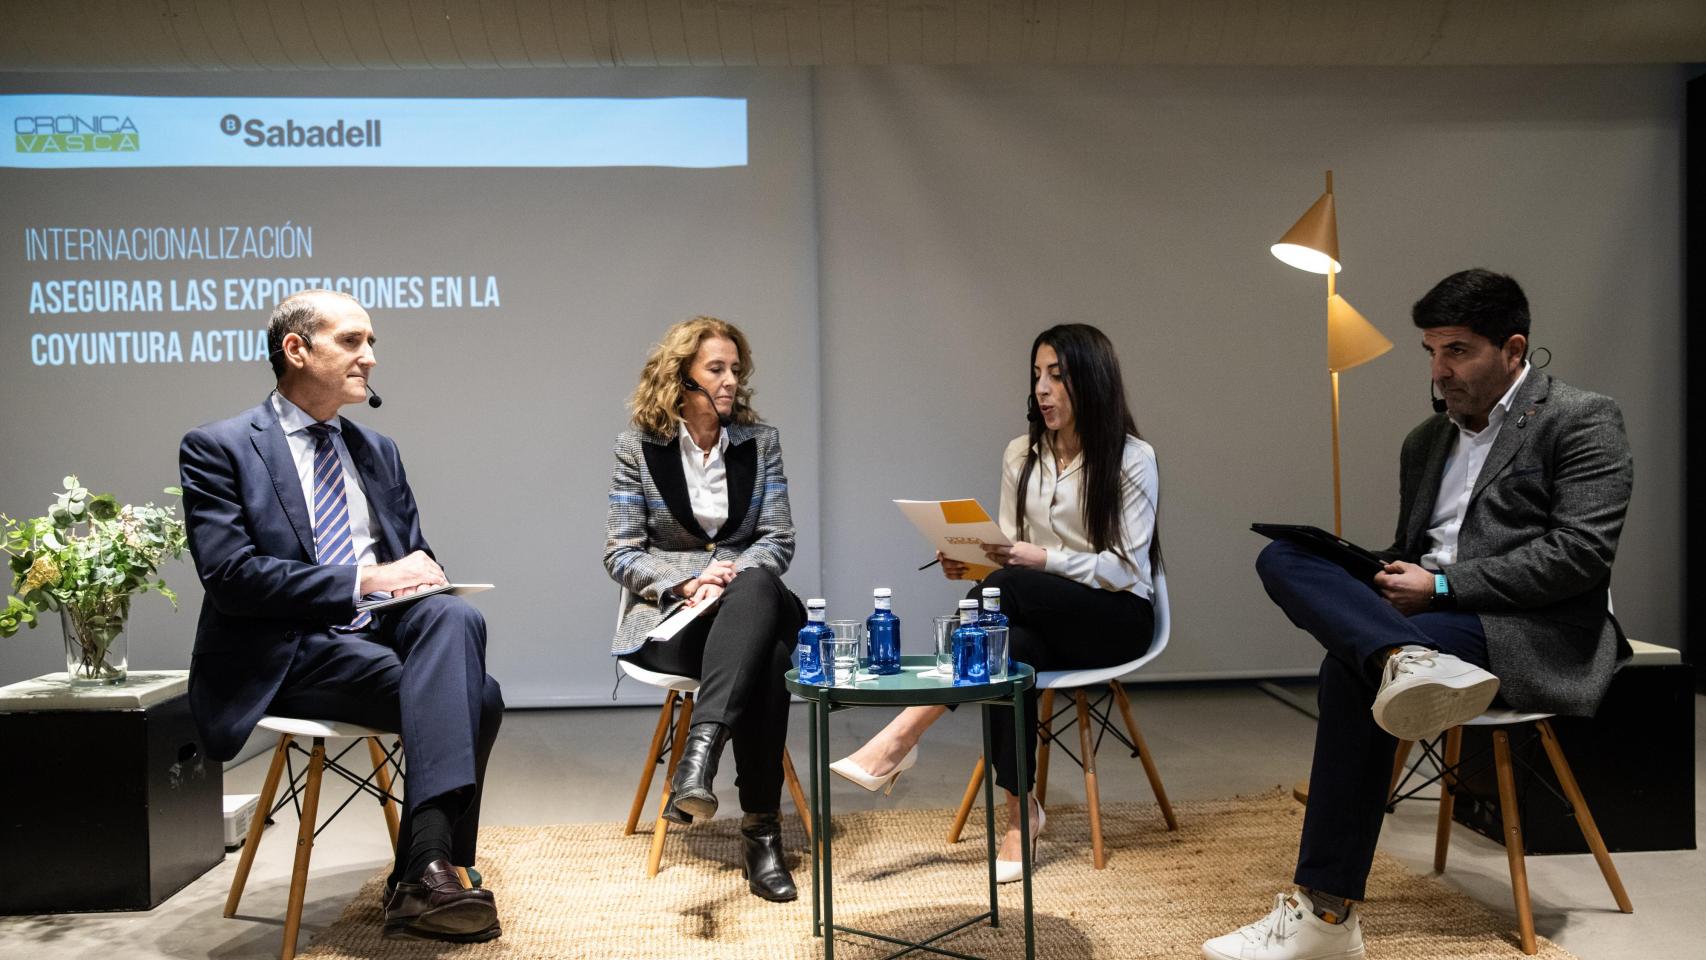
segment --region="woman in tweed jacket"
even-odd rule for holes
[[[805,610],[782,581],[796,545],[777,429],[761,422],[750,402],[751,355],[744,335],[731,324],[707,316],[674,324],[650,353],[631,401],[632,427],[617,438],[607,517],[606,570],[627,590],[626,605],[611,652],[649,670],[696,677],[702,680],[689,733],[671,784],[671,798],[663,815],[679,824],[712,817],[719,804],[713,786],[724,743],[733,738],[749,889],[774,902],[792,900],[798,895],[782,854],[779,815],[789,695],[782,681]],[[684,605],[717,604],[669,640],[648,640],[647,633]]]

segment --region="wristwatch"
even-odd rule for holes
[[[1445,574],[1435,572],[1434,577],[1434,591],[1429,603],[1429,610],[1450,610],[1456,608],[1456,596],[1452,593],[1449,581]]]

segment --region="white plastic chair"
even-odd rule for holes
[[[670,782],[684,747],[691,724],[694,698],[701,683],[695,678],[652,671],[619,658],[618,666],[624,676],[667,691],[647,753],[641,775],[623,831],[625,836],[634,834],[657,766],[661,763],[666,765],[647,865],[647,877],[655,876],[660,868],[664,844],[670,822],[662,816],[671,794]],[[784,778],[809,840],[811,836],[811,822],[806,801],[788,750],[784,747],[782,759]],[[629,591],[623,587],[619,597],[617,620],[618,632],[628,603]]]
[[[1508,727],[1533,724],[1575,819],[1622,913],[1632,913],[1632,905],[1551,725],[1551,713],[1525,713],[1494,706],[1461,726],[1451,728],[1432,741],[1423,741],[1423,756],[1406,772],[1406,763],[1414,741],[1398,741],[1388,807],[1415,795],[1424,786],[1438,780],[1440,792],[1434,863],[1434,871],[1443,873],[1447,857],[1457,782],[1462,775],[1461,743],[1463,727],[1490,727],[1501,815],[1522,953],[1532,955],[1537,949],[1527,878],[1524,848]],[[1432,761],[1435,773],[1407,792],[1399,792],[1427,761]]]
[[[398,842],[399,820],[398,798],[392,792],[392,773],[403,776],[401,740],[388,749],[380,739],[394,733],[343,722],[263,715],[256,728],[279,734],[279,741],[269,767],[226,902],[224,916],[231,919],[236,913],[267,820],[291,801],[297,803],[299,826],[280,956],[282,960],[291,960],[295,956],[311,853],[316,835],[363,792],[379,802],[383,810],[394,854]],[[323,774],[327,769],[354,785],[350,796],[322,824],[318,824],[318,807]],[[365,777],[341,763],[342,757],[365,740],[373,768]],[[288,761],[292,749],[307,755],[307,767],[298,773]],[[326,740],[355,740],[329,759],[326,754]],[[287,781],[288,796],[273,804],[281,778],[288,767],[290,774]],[[312,739],[311,749],[305,749],[294,741],[298,738]]]
[[[1036,786],[1037,803],[1045,804],[1051,745],[1076,726],[1079,733],[1079,755],[1075,755],[1063,744],[1060,748],[1083,769],[1092,836],[1093,860],[1097,870],[1106,867],[1095,759],[1102,737],[1110,733],[1140,759],[1169,830],[1177,830],[1177,822],[1149,749],[1135,721],[1120,678],[1146,665],[1165,651],[1170,635],[1170,607],[1164,570],[1158,565],[1155,572],[1153,597],[1154,627],[1150,647],[1141,657],[1115,666],[1088,670],[1049,671],[1038,673],[1036,687],[1041,691]],[[958,842],[984,777],[984,761],[980,755],[948,836],[948,843]],[[1068,707],[1055,714],[1053,704],[1056,691],[1071,691],[1076,711],[1058,729],[1053,725],[1058,716],[1067,714]],[[1113,726],[1106,704],[1111,700],[1118,705],[1129,737]],[[1094,704],[1089,703],[1087,689],[1106,686]]]

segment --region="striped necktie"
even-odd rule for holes
[[[357,561],[349,517],[347,492],[342,465],[332,438],[332,427],[323,423],[316,423],[306,428],[315,441],[313,470],[314,476],[314,514],[313,529],[318,563],[325,565],[353,564]],[[371,614],[361,610],[349,624],[334,629],[340,630],[360,630],[371,622]]]

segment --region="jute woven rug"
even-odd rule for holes
[[[364,886],[340,918],[302,954],[314,958],[583,958],[778,960],[822,956],[822,941],[810,936],[810,863],[797,819],[789,817],[786,832],[802,897],[793,904],[769,904],[750,895],[740,874],[738,820],[726,818],[669,833],[661,873],[648,880],[644,871],[650,832],[623,837],[614,823],[489,828],[482,833],[480,866],[497,897],[505,934],[494,942],[469,947],[382,939],[380,935],[380,873]],[[1266,912],[1291,873],[1303,808],[1278,790],[1269,794],[1176,805],[1180,829],[1169,833],[1152,803],[1116,803],[1103,807],[1107,869],[1092,869],[1084,807],[1050,808],[1047,833],[1040,840],[1034,892],[1036,955],[1041,958],[1196,958],[1202,940],[1232,930]],[[951,814],[942,810],[900,810],[837,815],[834,846],[836,921],[917,940],[982,912],[987,896],[981,805],[957,846],[943,843]],[[1380,960],[1521,959],[1511,922],[1469,898],[1380,854],[1374,866],[1362,919],[1370,957]],[[943,942],[953,950],[994,958],[1023,957],[1020,888],[1016,883],[1001,888],[1001,928],[978,925]],[[864,960],[888,954],[862,938],[838,934],[836,956]],[[1539,957],[1562,960],[1572,955],[1542,938]]]

